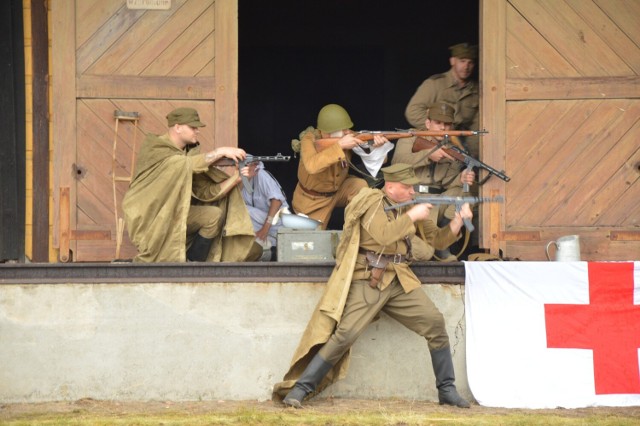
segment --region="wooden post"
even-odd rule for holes
[[[60,187],[59,204],[60,208],[59,215],[59,260],[64,263],[72,261],[72,257],[70,247],[70,241],[75,240],[111,240],[111,232],[107,230],[102,230],[78,231],[71,229],[70,204],[70,187]]]

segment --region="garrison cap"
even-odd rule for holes
[[[397,163],[390,166],[380,169],[383,173],[384,179],[387,182],[397,182],[402,183],[408,185],[415,185],[419,183],[419,179],[415,175],[413,167],[411,165],[402,163]]]
[[[195,109],[186,107],[183,107],[172,110],[166,117],[168,121],[168,126],[171,127],[176,124],[188,125],[192,127],[203,127],[206,125],[201,122],[200,121],[198,113]]]
[[[427,116],[430,120],[440,121],[444,123],[453,123],[454,120],[455,110],[450,104],[443,102],[437,102],[437,103],[429,107],[428,111]]]
[[[451,57],[455,57],[463,59],[477,59],[478,55],[478,45],[471,45],[468,43],[461,43],[448,47],[451,52]]]

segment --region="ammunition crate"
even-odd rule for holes
[[[289,228],[279,228],[277,235],[277,262],[319,262],[335,260],[335,253],[339,240],[342,231],[330,230],[313,231],[307,230],[296,230]]]

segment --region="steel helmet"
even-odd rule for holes
[[[341,106],[336,104],[328,104],[321,109],[318,115],[317,122],[317,128],[322,131],[328,133],[332,133],[340,130],[349,129],[354,126],[347,111]]]

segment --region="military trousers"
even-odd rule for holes
[[[334,195],[330,196],[319,196],[308,194],[298,184],[294,192],[292,205],[296,213],[302,213],[312,218],[321,222],[321,229],[326,229],[332,213],[336,207],[345,207],[352,198],[363,188],[367,187],[367,182],[363,179],[349,175],[346,180],[342,183]]]
[[[223,222],[223,211],[219,207],[204,205],[191,205],[189,211],[187,219],[187,235],[191,236],[198,232],[202,237],[210,239],[214,238],[222,232]]]
[[[444,318],[442,314],[420,287],[406,293],[396,277],[390,285],[381,291],[377,288],[371,288],[366,280],[356,280],[351,283],[344,310],[341,319],[332,335],[319,351],[320,356],[325,360],[333,365],[346,353],[360,335],[364,332],[368,325],[378,317],[379,313],[383,312],[409,329],[422,336],[427,340],[430,351],[440,349],[449,346],[449,338],[446,331]]]

